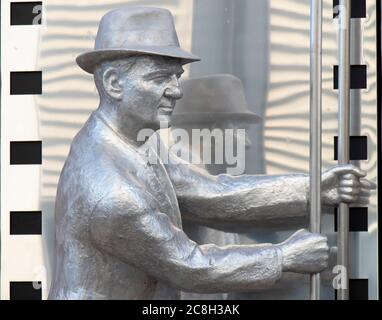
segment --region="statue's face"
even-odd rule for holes
[[[125,75],[122,80],[123,93],[121,103],[121,107],[128,112],[128,116],[141,123],[143,128],[158,129],[161,122],[169,122],[177,100],[183,97],[182,91],[179,84],[179,79],[184,72],[180,60],[171,58],[149,56],[137,57],[136,62]]]

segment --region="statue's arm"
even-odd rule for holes
[[[168,165],[168,171],[176,191],[183,217],[211,227],[228,231],[239,231],[244,229],[265,228],[286,228],[307,226],[308,220],[309,176],[304,174],[295,174],[275,176],[260,176],[246,175],[235,177],[228,175],[211,176],[204,170],[192,165],[180,162]],[[371,192],[377,187],[374,183],[364,178],[367,173],[352,165],[341,165],[326,170],[322,176],[322,205],[334,207],[343,202],[349,204],[368,205]]]
[[[211,176],[206,171],[189,164],[180,163],[176,165],[168,165],[168,171],[176,191],[183,217],[189,220],[215,228],[227,231],[241,231],[247,229],[270,227],[283,228],[306,226],[308,222],[308,201],[309,183],[308,176],[304,174],[298,174],[275,176],[260,176],[246,175],[235,177],[228,175]]]
[[[97,205],[92,214],[90,224],[90,232],[93,243],[100,250],[140,269],[144,270],[149,274],[181,290],[204,293],[221,292],[247,292],[272,286],[282,275],[282,252],[277,246],[269,244],[263,245],[236,246],[220,248],[214,245],[199,245],[189,239],[185,233],[174,225],[166,214],[155,209],[155,203],[148,201],[144,192],[119,189],[109,196],[103,198]]]

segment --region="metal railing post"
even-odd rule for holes
[[[322,158],[322,68],[322,0],[311,0],[311,21],[310,30],[311,34],[310,55],[310,228],[311,232],[317,233],[321,233],[321,190]],[[311,276],[310,297],[311,300],[320,300],[320,274],[314,274]]]
[[[350,143],[350,35],[351,13],[351,0],[340,0],[339,4],[339,67],[338,72],[339,94],[339,111],[338,118],[339,126],[338,149],[338,156],[339,164],[348,164],[350,161],[349,153]],[[339,225],[337,238],[338,252],[338,265],[344,267],[346,274],[342,275],[345,282],[341,281],[341,288],[339,288],[337,298],[339,300],[349,300],[349,275],[350,271],[349,266],[349,206],[344,203],[340,203],[338,214],[339,220]]]

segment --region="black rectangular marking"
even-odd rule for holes
[[[349,210],[349,231],[352,232],[368,232],[368,208],[366,207],[350,207]],[[338,212],[337,208],[335,208],[334,219],[334,231],[337,232],[338,228]]]
[[[39,282],[10,282],[10,300],[42,300],[42,294],[41,283]]]
[[[352,0],[351,3],[351,17],[354,18],[366,18],[366,0]],[[339,4],[339,0],[333,0],[333,18],[337,18],[339,14],[339,7],[338,9]]]
[[[349,300],[369,300],[368,287],[368,279],[349,279]],[[337,290],[335,290],[335,300],[337,300]]]
[[[366,136],[351,136],[350,139],[350,160],[367,160],[368,158],[368,137]],[[338,160],[338,137],[334,137],[334,160]]]
[[[42,211],[20,211],[18,212],[10,212],[10,235],[42,235]]]
[[[349,300],[367,300],[369,299],[368,286],[368,279],[350,279],[349,282]]]
[[[41,25],[42,15],[42,2],[11,2],[10,6],[11,16],[11,25]]]
[[[42,141],[26,141],[28,142],[20,141],[15,142],[10,142],[10,165],[42,165]]]
[[[367,89],[367,66],[365,65],[352,65],[351,68],[351,89]],[[336,64],[333,69],[334,89],[334,90],[338,90],[338,67]]]
[[[42,94],[42,71],[21,71],[19,72],[10,72],[10,95],[38,95]]]

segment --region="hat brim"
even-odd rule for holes
[[[186,64],[198,61],[200,61],[199,57],[188,52],[178,47],[174,46],[147,46],[143,47],[138,47],[126,49],[100,49],[84,53],[78,56],[76,59],[77,64],[85,71],[89,73],[94,73],[94,68],[98,65],[104,61],[109,60],[114,60],[136,55],[141,55],[145,54],[158,56],[162,56],[180,59],[182,64]]]
[[[251,112],[245,112],[241,113],[206,113],[184,114],[176,114],[172,115],[171,120],[172,125],[183,124],[188,124],[209,123],[213,123],[218,121],[235,120],[245,123],[252,124],[258,123],[262,122],[263,118],[256,114]]]

